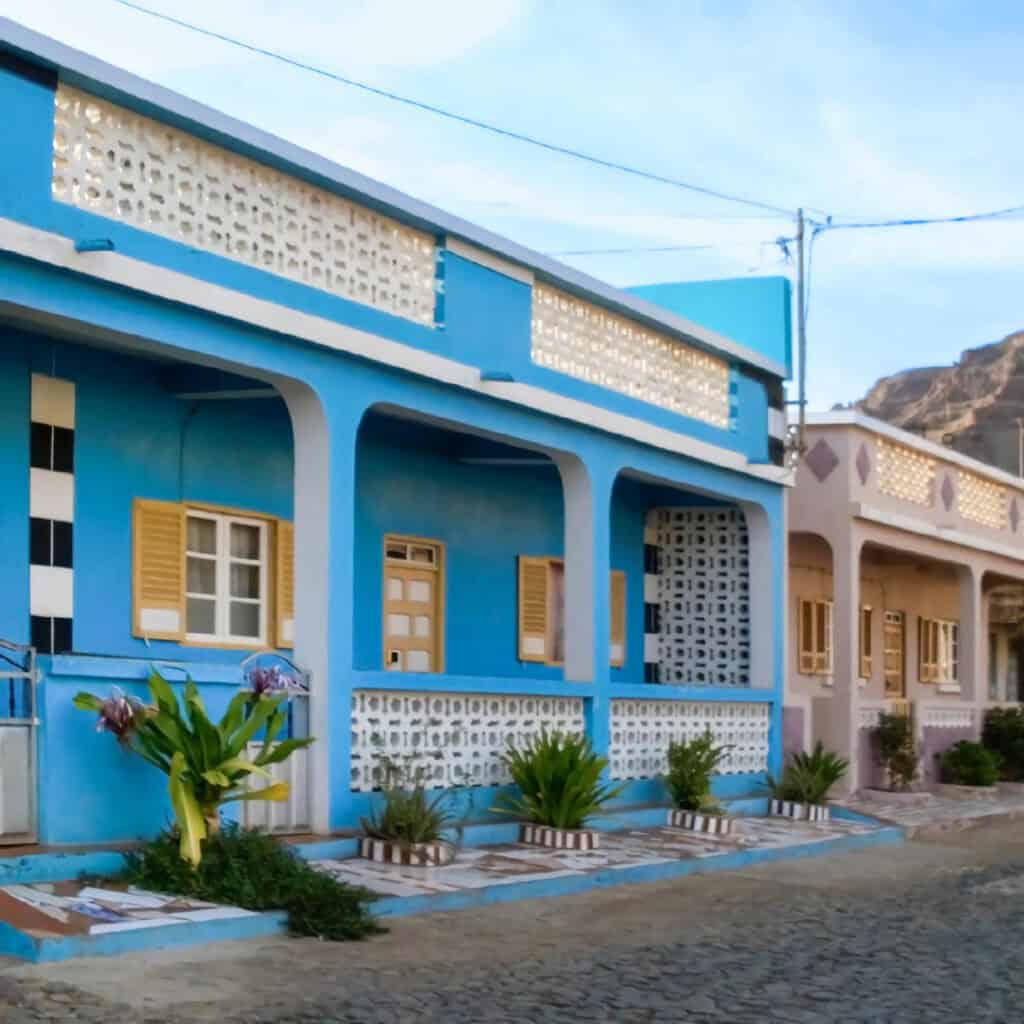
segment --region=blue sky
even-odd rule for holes
[[[367,82],[572,147],[787,208],[803,205],[844,218],[936,217],[1024,204],[1024,136],[1019,130],[1024,81],[1024,6],[1003,2],[696,3],[498,0],[304,0],[287,4],[236,0],[153,0],[150,6]],[[432,117],[182,31],[105,0],[0,0],[1,13],[543,251],[685,245],[715,247],[680,253],[566,257],[566,261],[616,284],[789,272],[772,240],[793,230],[786,220],[603,170]],[[993,341],[1024,325],[1023,217],[1002,222],[823,235],[815,246],[809,326],[809,393],[814,409],[859,397],[879,376],[910,366],[951,363],[963,349]]]

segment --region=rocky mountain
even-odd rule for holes
[[[1015,474],[1022,470],[1019,464],[1020,420],[1024,420],[1024,330],[993,344],[965,351],[954,366],[910,369],[879,380],[856,406],[867,414],[955,449]]]

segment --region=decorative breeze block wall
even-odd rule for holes
[[[363,690],[353,693],[352,722],[352,791],[367,791],[379,788],[385,775],[379,760],[384,756],[414,772],[422,770],[432,786],[445,787],[501,785],[511,781],[501,759],[510,740],[519,745],[545,730],[581,735],[584,731],[584,703],[582,698]]]
[[[645,681],[684,685],[747,686],[751,684],[749,574],[749,539],[745,515],[740,508],[702,506],[652,509],[648,514],[645,532]]]
[[[1008,527],[1009,495],[1007,489],[973,473],[962,471],[958,472],[958,509],[961,517],[978,524],[996,530],[1002,530]]]
[[[531,357],[534,363],[721,428],[728,428],[731,421],[729,364],[725,360],[706,353],[671,336],[642,327],[637,322],[538,282],[533,288]]]
[[[947,729],[971,729],[975,723],[975,714],[973,708],[948,708],[931,706],[924,709],[922,717],[922,726],[926,728]]]
[[[695,739],[710,729],[717,743],[731,747],[718,771],[723,774],[754,773],[767,770],[769,749],[770,707],[768,703],[744,702],[697,702],[651,699],[647,700],[619,699],[611,701],[611,740],[610,763],[612,777],[616,779],[646,778],[661,775],[667,770],[667,755],[670,742]]]
[[[937,464],[935,459],[917,452],[906,446],[895,444],[879,439],[877,443],[877,470],[879,490],[886,495],[925,506],[932,505]]]
[[[436,249],[434,237],[343,198],[159,122],[60,83],[56,92],[52,192],[56,200],[420,323],[434,324],[436,277]]]

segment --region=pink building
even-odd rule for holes
[[[922,755],[920,770],[926,781],[936,778],[936,755],[960,739],[977,739],[988,707],[1017,702],[1021,695],[1019,622],[1024,589],[1024,481],[859,413],[847,411],[808,417],[807,452],[799,468],[789,507],[789,633],[784,734],[788,751],[818,740],[852,760],[846,788],[857,788],[882,782],[871,744],[871,729],[881,711],[911,708]]]

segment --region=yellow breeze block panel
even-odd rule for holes
[[[644,327],[636,322],[537,281],[533,289],[531,359],[537,364],[724,429],[730,425],[729,362],[669,336]]]
[[[1006,488],[973,473],[959,470],[958,477],[958,506],[960,514],[963,518],[989,528],[997,530],[1005,529],[1008,525],[1009,496]]]
[[[56,200],[405,318],[428,325],[434,324],[436,281],[436,244],[431,235],[181,131],[60,83],[56,91],[52,191]]]
[[[879,489],[883,494],[924,506],[932,506],[937,463],[935,459],[919,453],[908,447],[879,440],[877,445],[878,483]]]

